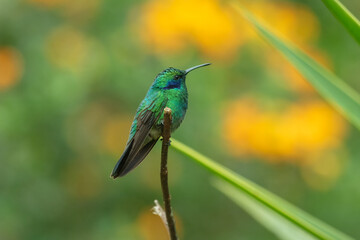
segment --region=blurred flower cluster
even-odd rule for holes
[[[237,100],[230,103],[225,112],[224,126],[223,131],[229,152],[236,156],[243,158],[250,156],[254,156],[262,160],[272,163],[290,162],[299,166],[305,181],[312,187],[324,190],[331,187],[342,171],[344,166],[343,141],[346,131],[346,124],[342,117],[337,113],[327,104],[322,101],[317,100],[292,103],[287,102],[283,103],[282,109],[275,109],[266,106],[256,99],[250,97]]]
[[[261,105],[260,101],[253,98],[244,98],[231,103],[226,110],[224,126],[224,131],[226,135],[226,139],[230,147],[229,149],[233,154],[241,156],[254,155],[262,159],[267,160],[272,162],[291,161],[301,164],[310,157],[321,152],[327,152],[331,149],[340,147],[344,136],[345,124],[342,118],[330,107],[325,103],[321,101],[301,102],[292,104],[286,103],[281,110],[268,109]]]
[[[0,48],[0,91],[7,89],[16,84],[20,79],[22,75],[23,69],[23,61],[21,55],[16,49],[10,47],[6,47],[4,46]]]
[[[201,0],[197,1],[185,0],[151,0],[143,5],[140,14],[136,14],[141,17],[135,24],[141,38],[151,51],[160,54],[176,53],[190,46],[194,46],[202,53],[206,55],[223,58],[227,58],[235,52],[242,43],[243,39],[241,31],[238,31],[238,21],[232,16],[228,7],[222,6],[220,2],[216,0]]]

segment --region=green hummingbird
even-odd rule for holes
[[[136,114],[131,127],[129,137],[124,151],[114,168],[110,176],[114,179],[125,175],[141,163],[155,145],[162,133],[163,128],[164,108],[169,107],[172,111],[171,133],[179,127],[185,116],[188,106],[188,94],[185,80],[188,73],[198,68],[210,65],[210,63],[206,63],[192,67],[184,71],[170,67],[158,74],[143,100],[138,107]]]

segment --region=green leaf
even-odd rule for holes
[[[353,36],[356,41],[360,44],[360,23],[358,19],[339,1],[337,0],[322,0],[323,2],[326,6],[338,20],[342,23],[349,33]]]
[[[222,180],[217,179],[213,184],[217,189],[228,197],[243,209],[257,221],[270,231],[274,233],[279,239],[288,240],[313,240],[317,238],[295,225],[293,222],[289,221],[269,208],[258,202],[254,200],[243,192],[238,190],[237,188],[230,184]]]
[[[232,4],[233,8],[252,24],[260,34],[264,38],[285,56],[290,63],[312,84],[317,91],[352,123],[360,130],[360,97],[358,93],[351,88],[343,81],[323,67],[298,48],[287,42],[281,39],[275,35],[254,18],[252,14],[241,8],[236,4]]]
[[[266,190],[247,179],[226,168],[207,157],[201,154],[193,149],[174,139],[172,139],[171,146],[179,152],[189,157],[209,171],[214,175],[224,180],[233,186],[239,191],[243,192],[247,196],[253,201],[273,211],[302,230],[319,239],[341,239],[345,240],[351,238],[337,230],[315,218],[270,192]]]

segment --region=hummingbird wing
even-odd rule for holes
[[[158,137],[155,139],[149,135],[152,128],[161,116],[166,105],[167,101],[163,101],[161,104],[157,104],[155,99],[150,105],[139,113],[135,119],[136,123],[136,130],[132,138],[130,138],[128,142],[124,152],[115,166],[110,176],[115,179],[120,176],[123,176],[140,164],[150,151],[156,143],[158,139]]]
[[[123,176],[125,175],[140,164],[145,158],[151,150],[155,145],[158,140],[158,138],[156,139],[152,139],[147,143],[142,146],[138,152],[138,153],[133,156],[130,161],[127,162],[127,164],[119,174],[118,176]],[[114,176],[113,176],[114,178],[116,177]]]

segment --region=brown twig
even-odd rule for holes
[[[164,110],[164,121],[163,136],[161,156],[161,168],[160,173],[162,190],[163,194],[163,198],[165,209],[167,224],[169,232],[170,238],[172,240],[176,240],[178,239],[176,234],[175,223],[172,212],[170,201],[170,196],[168,184],[168,173],[167,164],[168,152],[168,148],[170,144],[171,124],[171,112],[172,112],[170,108],[166,107]]]

